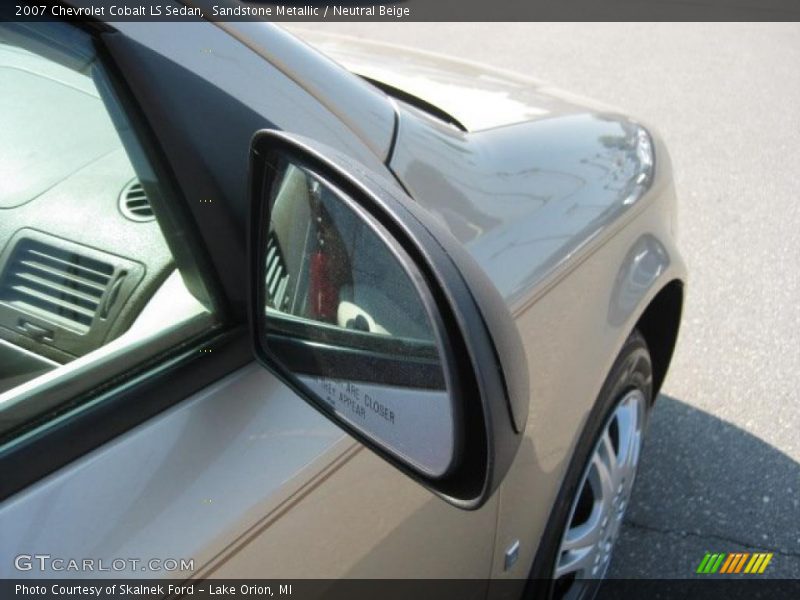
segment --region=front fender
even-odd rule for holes
[[[522,311],[553,283],[623,225],[640,209],[641,201],[654,181],[653,139],[640,124],[618,115],[586,112],[468,134],[441,125],[418,114],[401,109],[398,136],[390,166],[415,200],[441,221],[459,239],[489,275],[514,314]]]

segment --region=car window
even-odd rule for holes
[[[28,36],[23,28],[0,27],[0,280],[0,442],[64,402],[64,395],[39,393],[68,383],[75,390],[98,384],[97,364],[105,367],[99,377],[110,378],[148,356],[211,325],[214,320],[209,308],[188,289],[170,249],[171,231],[162,207],[172,200],[158,181],[97,56],[89,36],[69,27],[52,25],[50,35]]]

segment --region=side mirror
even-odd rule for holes
[[[455,505],[469,510],[480,507],[500,484],[516,453],[527,416],[528,396],[527,363],[519,334],[502,298],[461,245],[394,185],[379,178],[352,159],[312,141],[266,129],[255,134],[251,145],[250,313],[255,352],[259,360],[314,407],[403,472]]]

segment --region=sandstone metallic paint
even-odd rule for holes
[[[568,114],[583,114],[588,106],[597,111],[608,110],[596,101],[582,98],[526,76],[430,52],[336,34],[293,27],[293,31],[310,44],[356,74],[388,85],[418,97],[443,110],[453,117],[469,131],[475,131]]]
[[[531,386],[530,410],[523,445],[502,487],[492,577],[526,577],[572,453],[589,412],[616,355],[649,302],[669,281],[686,279],[685,267],[675,245],[675,198],[669,156],[661,140],[639,124],[608,109],[527,78],[444,57],[340,36],[300,31],[304,38],[355,72],[408,92],[445,110],[466,126],[468,133],[443,124],[411,108],[401,108],[398,137],[390,166],[414,198],[442,220],[485,268],[515,314],[526,348]],[[504,549],[521,539],[520,558],[509,572],[504,569]],[[642,144],[649,147],[650,157],[642,156]]]
[[[391,166],[412,196],[448,226],[489,274],[515,316],[525,345],[531,385],[529,415],[524,439],[513,466],[500,491],[500,511],[492,577],[526,577],[580,433],[614,359],[650,300],[672,279],[685,280],[685,268],[674,243],[675,198],[669,156],[659,138],[628,118],[610,113],[561,114],[551,118],[474,133],[459,132],[411,109],[401,111],[400,128]],[[521,540],[519,559],[510,571],[504,569],[504,550],[516,540]]]
[[[401,111],[400,130],[390,166],[414,198],[441,219],[487,271],[514,313],[526,349],[531,384],[529,417],[521,449],[500,491],[500,511],[492,577],[526,577],[579,435],[617,353],[651,299],[672,279],[685,280],[685,268],[674,243],[675,198],[668,152],[659,139],[623,116],[587,111],[469,134],[444,126],[414,110]],[[521,539],[520,558],[509,572],[504,570],[504,549]],[[642,144],[655,155],[655,164],[645,155]]]

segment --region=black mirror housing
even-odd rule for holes
[[[476,509],[483,505],[502,481],[516,455],[525,426],[529,397],[527,362],[517,327],[504,301],[484,272],[456,239],[394,183],[371,172],[351,158],[311,140],[272,130],[261,130],[252,138],[250,159],[249,310],[254,350],[259,361],[314,407],[396,467],[450,503],[464,509]],[[319,326],[322,338],[309,341],[292,339],[290,320],[274,311],[275,298],[269,297],[267,256],[272,224],[270,211],[288,164],[295,166],[336,192],[337,196],[392,252],[416,286],[417,293],[431,321],[449,402],[447,416],[431,417],[419,411],[419,431],[424,432],[425,419],[440,418],[436,431],[452,428],[444,443],[430,432],[425,438],[415,437],[408,431],[365,427],[344,416],[310,377],[319,369],[344,381],[369,379],[366,385],[373,385],[383,369],[388,375],[376,383],[382,385],[406,385],[440,391],[428,346],[371,334],[381,329],[374,314],[346,305],[353,312],[339,317],[339,327]],[[336,343],[340,339],[364,339],[379,348],[360,369],[363,351],[355,359],[352,347],[331,357],[317,349]],[[383,420],[388,420],[389,409],[381,408]],[[417,361],[404,366],[404,356]],[[416,373],[430,373],[423,382]],[[369,333],[359,338],[353,329]],[[276,321],[284,328],[276,333]],[[414,355],[418,345],[422,354]],[[313,345],[316,353],[307,354]]]

